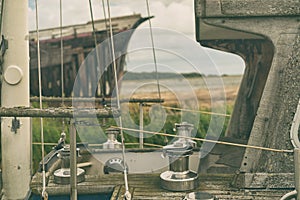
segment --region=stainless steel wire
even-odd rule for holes
[[[63,107],[64,105],[64,96],[65,98],[64,89],[64,52],[63,35],[62,31],[63,27],[63,22],[62,5],[62,0],[60,0],[60,48],[61,64],[61,87],[62,103]]]
[[[148,19],[149,25],[150,33],[152,49],[154,65],[155,66],[155,70],[157,85],[159,99],[161,99],[161,92],[159,79],[158,72],[157,60],[155,48],[154,41],[152,26],[151,19],[150,9],[149,2],[150,1],[146,0],[147,10],[147,12],[149,20]]]
[[[89,1],[89,6],[91,19],[92,23],[93,34],[94,40],[94,44],[96,48],[97,46],[97,41],[96,32],[93,13],[92,1],[90,0]]]
[[[105,5],[105,0],[102,0],[102,5],[103,15],[105,24],[105,28],[107,37],[108,40],[110,38],[109,27],[107,20],[107,17]],[[112,48],[109,42],[107,43],[108,45],[107,44],[108,48],[108,51],[111,52],[111,48]]]
[[[93,11],[92,2],[93,1],[89,0],[89,5],[90,13],[92,24],[93,34],[94,42],[96,53],[96,61],[98,68],[96,68],[100,71],[98,71],[99,75],[100,89],[101,97],[104,98],[104,92],[101,84],[103,84],[102,81],[103,70],[102,69],[100,63],[100,56],[99,52],[100,53],[97,47],[98,43],[97,38],[95,25]]]
[[[107,27],[105,29],[107,30],[109,26],[108,27],[107,18],[105,6],[105,1],[103,0],[102,1],[103,15],[105,23],[105,27]],[[107,31],[107,38],[109,38],[109,31]]]

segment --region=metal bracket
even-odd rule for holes
[[[11,131],[15,133],[16,134],[17,134],[17,130],[20,129],[21,124],[19,118],[18,120],[15,116],[12,120]]]

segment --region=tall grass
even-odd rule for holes
[[[58,140],[63,129],[62,119],[54,119],[44,118],[43,122],[44,130],[44,142],[49,143],[57,143]],[[174,124],[181,122],[182,113],[177,111],[166,110],[166,120],[161,131],[170,134],[175,134],[174,128]],[[85,141],[83,142],[101,143],[106,140],[102,136],[104,133],[100,134],[101,136],[92,129],[88,127],[83,127],[84,137],[78,137],[79,142],[83,140]],[[195,130],[195,137],[204,138],[205,136],[211,120],[211,115],[205,114],[201,114],[199,122],[197,125],[199,127]],[[152,136],[146,134],[144,141],[146,143],[161,145],[165,145],[174,138],[157,135],[150,135]],[[32,120],[32,125],[33,143],[41,143],[40,134],[41,136],[40,127],[40,121],[37,117]],[[36,171],[39,163],[42,157],[41,152],[41,145],[35,144],[33,147],[33,170]],[[138,105],[133,104],[129,107],[131,119],[137,127],[139,123],[139,109]],[[124,131],[124,137],[126,143],[139,143],[138,133],[134,132],[129,132]],[[116,126],[117,124],[114,119],[106,119],[104,124],[103,120],[99,120],[99,124],[101,125],[103,130],[111,126]],[[149,108],[145,107],[144,110],[143,122],[145,126],[149,125],[151,121],[149,114]],[[224,135],[228,124],[229,119],[227,116],[222,130],[222,135]],[[65,125],[65,131],[67,135],[67,144],[69,140],[69,126],[67,122]],[[45,152],[47,153],[51,151],[53,146],[49,145],[45,145]],[[231,114],[233,105],[227,106],[227,114]],[[149,128],[147,130],[151,131],[155,131],[155,125],[153,125],[153,129]],[[129,147],[138,147],[138,145],[130,145]],[[197,142],[200,147],[202,142]],[[207,108],[204,110],[209,111]],[[125,120],[126,125],[126,119],[122,118]]]

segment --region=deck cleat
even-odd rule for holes
[[[186,191],[195,189],[198,185],[198,175],[196,172],[189,170],[189,158],[193,153],[193,149],[195,146],[195,142],[186,137],[191,137],[191,132],[193,129],[193,125],[184,122],[180,124],[175,124],[178,132],[178,136],[182,136],[185,138],[180,138],[174,142],[170,145],[165,146],[163,149],[164,153],[169,159],[169,171],[164,172],[160,175],[161,183],[162,188],[172,191]]]

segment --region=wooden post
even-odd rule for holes
[[[71,194],[71,200],[77,200],[77,162],[76,143],[76,131],[75,126],[73,118],[70,123],[70,170],[71,176],[70,176]]]
[[[143,142],[144,144],[143,137],[144,139],[143,132],[143,103],[141,103],[139,104],[140,116],[140,126],[139,141],[139,146],[142,150],[143,146]]]

